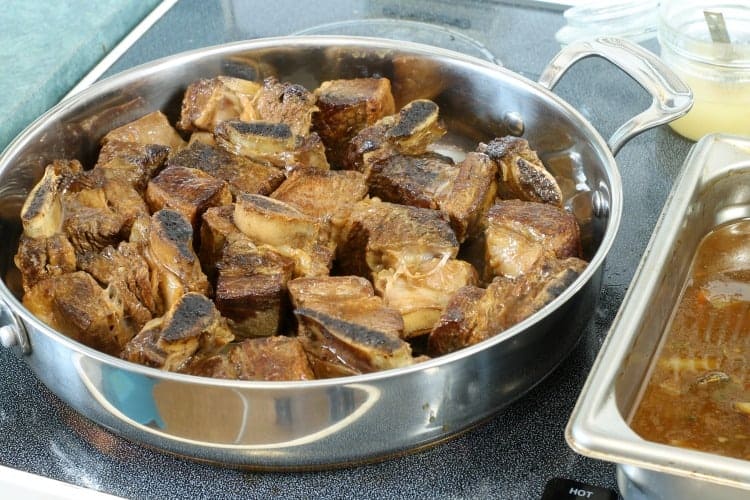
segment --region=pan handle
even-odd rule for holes
[[[617,153],[622,146],[635,136],[653,127],[667,123],[684,115],[690,110],[693,102],[691,90],[673,71],[651,52],[632,42],[623,39],[611,37],[603,37],[592,40],[576,42],[566,47],[552,59],[540,76],[538,83],[551,90],[570,67],[578,61],[591,56],[598,56],[606,59],[620,68],[638,83],[653,96],[652,104],[648,109],[632,118],[615,131],[609,139],[608,144],[613,154]]]
[[[10,309],[4,301],[0,299],[0,343],[3,347],[10,348],[15,346],[19,346],[24,354],[30,354],[31,348],[27,333],[23,324]]]

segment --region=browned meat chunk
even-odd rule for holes
[[[184,131],[193,131],[200,130],[212,132],[219,123],[228,120],[250,120],[254,114],[252,101],[261,87],[258,83],[247,80],[225,76],[220,76],[210,79],[201,79],[189,85],[183,97],[180,120],[177,124],[178,128]]]
[[[79,271],[52,277],[38,283],[25,293],[23,303],[28,310],[51,327],[88,346],[116,356],[135,333],[124,320],[123,306],[110,289],[103,289],[87,272]]]
[[[289,246],[295,248],[305,248],[315,241],[320,230],[320,225],[317,220],[303,213],[289,204],[265,196],[245,194],[239,197],[235,205],[234,222],[240,230],[258,244],[266,244],[277,247]]]
[[[423,154],[428,146],[445,135],[446,130],[439,118],[439,108],[432,100],[420,99],[411,102],[402,108],[386,131],[385,138],[389,144],[395,147],[398,152],[414,155]]]
[[[206,277],[201,268],[200,263],[193,249],[192,228],[187,219],[178,212],[166,208],[157,212],[152,216],[148,230],[146,251],[145,256],[158,279],[160,291],[166,308],[171,308],[185,293],[196,292],[206,295],[210,293],[210,286]]]
[[[239,230],[233,222],[234,205],[228,205],[219,207],[212,207],[206,210],[203,215],[200,233],[200,245],[199,256],[202,267],[204,271],[212,282],[215,282],[216,265],[221,258],[224,246],[228,238],[232,235],[240,234]]]
[[[128,142],[116,140],[109,140],[103,144],[100,150],[95,167],[103,167],[117,159],[122,160],[134,168],[138,168],[149,172],[153,172],[166,162],[170,150],[168,146],[157,144],[143,144],[136,142]]]
[[[368,175],[371,163],[376,160],[398,153],[410,155],[420,155],[426,152],[428,146],[442,137],[447,132],[439,118],[439,108],[434,102],[427,100],[415,100],[403,107],[397,115],[391,115],[383,118],[373,125],[362,130],[350,141],[344,160],[344,166],[349,169],[358,170]]]
[[[241,193],[253,193],[269,195],[284,181],[285,175],[280,169],[253,161],[247,158],[232,154],[221,148],[197,142],[179,152],[168,161],[167,166],[176,166],[200,170],[228,183],[231,193],[235,197]]]
[[[128,234],[135,219],[149,215],[148,209],[140,194],[124,172],[100,166],[88,171],[78,170],[81,165],[76,162],[70,162],[75,167],[59,169],[60,163],[52,164],[53,169],[60,171],[60,187],[62,211],[64,216],[63,227],[79,252],[88,251],[95,248],[102,248],[109,243],[115,243],[119,236]],[[102,220],[88,220],[97,217]]]
[[[31,238],[49,238],[62,231],[64,217],[62,200],[64,176],[58,172],[55,163],[47,166],[42,178],[31,190],[22,207],[20,216],[25,236]]]
[[[218,125],[215,132],[216,141],[218,145],[231,153],[245,157],[258,162],[287,170],[308,169],[317,169],[328,170],[329,166],[325,154],[325,148],[319,136],[314,132],[305,136],[295,135],[287,124],[262,121],[245,122],[241,121],[226,121]]]
[[[371,172],[372,164],[379,159],[387,158],[396,153],[385,138],[385,134],[395,119],[391,116],[382,119],[374,125],[364,128],[350,140],[342,160],[343,168],[362,172],[368,179]]]
[[[587,265],[585,261],[574,257],[562,260],[551,259],[528,273],[515,278],[497,277],[486,290],[472,286],[461,288],[455,293],[429,337],[428,348],[431,355],[442,355],[485,340],[507,329],[528,317],[552,301],[573,283]]]
[[[337,262],[343,274],[352,274],[369,278],[374,273],[386,268],[398,269],[402,265],[415,265],[426,260],[448,256],[455,257],[458,251],[458,242],[448,223],[438,211],[382,202],[377,199],[366,199],[353,205],[350,212],[334,219],[334,224],[337,236]]]
[[[381,298],[376,296],[369,281],[355,276],[337,276],[335,277],[301,278],[289,281],[289,293],[299,321],[299,328],[303,343],[317,377],[322,378],[374,371],[384,366],[393,367],[412,363],[410,345],[400,339],[404,325],[399,311],[385,306]]]
[[[487,219],[485,255],[485,274],[488,281],[493,276],[515,277],[527,272],[550,258],[580,257],[581,253],[580,231],[575,217],[563,209],[547,204],[514,200],[498,201],[489,211]]]
[[[439,209],[449,217],[451,225],[459,241],[463,242],[468,238],[477,236],[483,231],[486,220],[485,216],[495,200],[497,189],[497,185],[495,181],[496,171],[495,165],[484,155],[476,153],[469,153],[465,159],[458,164],[458,174],[452,184],[451,189],[439,198]]]
[[[381,298],[374,295],[372,284],[366,279],[355,276],[327,276],[323,277],[298,278],[289,282],[288,287],[293,306],[298,309],[304,308],[318,310],[347,321],[364,325],[372,329],[384,332],[390,335],[400,336],[403,330],[403,322],[398,312],[394,309],[385,306]]]
[[[150,213],[145,201],[135,188],[129,184],[120,181],[116,179],[104,179],[102,187],[108,204],[114,212],[124,217],[123,234],[129,234],[136,219],[148,217]]]
[[[156,144],[142,144],[112,140],[105,143],[101,148],[95,169],[100,170],[103,177],[125,183],[130,184],[140,193],[145,192],[148,182],[164,164],[170,151],[168,147]]]
[[[395,154],[371,161],[368,180],[369,194],[385,201],[418,207],[439,210],[447,215],[459,241],[463,242],[467,237],[475,236],[481,231],[485,215],[495,198],[497,187],[495,179],[496,167],[485,154],[470,153],[458,166],[448,157],[435,153],[426,153],[421,155]]]
[[[284,318],[288,313],[287,282],[293,277],[294,261],[281,255],[268,247],[257,247],[246,238],[235,238],[224,246],[222,261],[217,264],[218,274],[215,296],[216,305],[222,315],[228,319],[232,331],[239,337],[252,337],[269,336],[279,333],[284,323]]]
[[[21,271],[23,288],[26,292],[39,282],[47,278],[75,272],[77,263],[75,250],[64,234],[59,233],[47,238],[30,238],[25,235],[21,236],[17,252],[14,258],[15,265]]]
[[[389,80],[385,78],[356,78],[358,79],[334,80],[324,82],[314,92],[317,98],[317,105],[320,111],[313,115],[313,126],[323,141],[329,162],[336,166],[340,166],[351,138],[364,128],[373,124],[382,118],[395,113],[394,101]]]
[[[272,198],[257,195],[243,194],[237,200],[233,217],[235,225],[256,245],[270,245],[279,253],[296,261],[294,276],[314,276],[327,275],[331,265],[333,253],[329,245],[329,237],[322,221],[301,212],[292,206]]]
[[[364,177],[361,173],[353,171],[334,171],[300,170],[292,173],[289,177],[270,197],[284,202],[296,208],[307,215],[322,219],[330,219],[341,207],[347,207],[364,198],[367,193]]]
[[[385,269],[375,274],[374,285],[386,306],[396,309],[401,313],[404,323],[403,338],[416,337],[430,332],[453,295],[459,288],[469,285],[476,285],[478,281],[477,274],[472,265],[464,261],[444,258],[440,260],[436,258],[420,263],[415,266],[405,266],[398,269]]]
[[[428,350],[431,356],[437,356],[455,351],[464,347],[478,343],[497,334],[502,331],[499,318],[504,310],[502,299],[494,300],[491,291],[475,286],[467,286],[461,288],[452,296],[428,338]]]
[[[524,139],[511,136],[497,138],[487,144],[480,144],[478,151],[486,154],[497,164],[499,181],[498,181],[500,196],[505,199],[517,199],[551,204],[557,206],[562,206],[562,193],[556,180],[546,169],[535,151],[530,148],[528,142]]]
[[[112,204],[108,202],[108,198],[103,188],[93,188],[66,193],[63,199],[64,215],[63,229],[69,240],[75,249],[77,256],[90,252],[98,252],[108,246],[117,244],[128,233],[134,217],[133,213],[119,213],[113,210]],[[138,203],[141,199],[136,196]]]
[[[116,245],[122,237],[127,235],[134,219],[138,216],[147,214],[145,205],[133,188],[127,184],[110,180],[97,175],[99,170],[84,172],[77,161],[69,162],[58,161],[48,166],[43,177],[32,190],[21,211],[21,218],[24,229],[24,237],[20,244],[16,262],[22,272],[26,286],[48,275],[53,275],[74,271],[76,258],[89,252],[97,252],[110,245]]]
[[[237,380],[253,380],[276,381],[310,380],[315,378],[304,350],[299,339],[280,336],[263,338],[248,339],[232,346],[225,352],[188,365],[183,371],[190,374],[217,378]]]
[[[355,300],[374,296],[373,287],[369,280],[356,276],[328,276],[313,278],[299,278],[292,280],[289,284],[289,291],[292,303],[295,308],[307,308],[332,310],[338,303],[350,300]],[[400,328],[397,319],[394,323],[396,332]]]
[[[234,339],[226,323],[212,303],[207,297],[197,293],[186,293],[164,315],[149,322],[124,348],[121,357],[134,362],[171,371],[179,371],[190,363],[214,354],[221,348]]]
[[[395,335],[389,334],[352,321],[344,320],[332,315],[313,309],[302,308],[294,310],[300,325],[303,344],[316,376],[322,378],[352,375],[411,365],[414,361],[409,344]],[[369,314],[379,313],[377,308]]]
[[[448,157],[434,153],[428,153],[418,156],[395,154],[373,162],[367,182],[371,196],[376,196],[385,201],[436,210],[440,208],[440,203],[451,190],[459,170]]]
[[[316,97],[301,85],[284,82],[278,82],[273,76],[264,80],[262,88],[256,94],[252,104],[255,112],[253,119],[275,123],[283,123],[289,126],[292,134],[299,136],[305,136],[309,134],[313,115],[318,109],[315,104]]]
[[[176,210],[183,214],[195,228],[199,228],[201,214],[209,207],[227,205],[232,202],[232,196],[227,183],[200,170],[178,166],[172,166],[165,169],[157,176],[149,182],[146,194],[146,199],[152,211],[157,211],[164,208]]]
[[[125,317],[133,324],[136,331],[140,330],[145,324],[155,316],[160,316],[165,311],[159,291],[158,277],[153,275],[147,262],[141,252],[138,244],[126,242],[122,242],[117,248],[107,247],[100,253],[88,253],[81,257],[79,264],[81,269],[91,274],[98,282],[115,290],[124,308]]]
[[[136,219],[149,216],[148,207],[136,187],[125,178],[119,176],[125,172],[103,167],[97,167],[92,170],[85,171],[67,180],[68,186],[63,198],[66,231],[70,231],[73,226],[77,228],[84,226],[91,228],[96,224],[85,219],[89,215],[94,215],[97,211],[103,219],[109,220],[112,225],[112,230],[116,230],[115,224],[121,223],[120,234],[126,236],[130,231],[133,224]],[[116,233],[108,236],[100,232],[103,238],[116,238]]]
[[[169,147],[172,155],[184,147],[185,142],[170,124],[166,116],[160,111],[155,111],[122,126],[112,130],[102,138],[102,144],[106,147],[108,142],[113,141],[135,143],[143,145],[161,145]]]

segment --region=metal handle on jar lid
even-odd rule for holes
[[[24,354],[30,354],[31,348],[27,333],[23,324],[10,310],[4,302],[0,299],[0,345],[7,348],[19,346]]]
[[[592,40],[576,42],[566,47],[552,59],[540,76],[538,83],[551,90],[570,67],[578,61],[591,56],[599,56],[618,66],[653,96],[652,104],[648,109],[632,118],[615,131],[609,139],[608,144],[613,154],[617,153],[622,146],[635,136],[649,129],[672,121],[686,114],[691,108],[693,101],[692,91],[670,68],[653,53],[630,41],[612,37],[603,37]]]

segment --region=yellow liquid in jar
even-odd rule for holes
[[[725,82],[703,79],[682,72],[677,69],[673,69],[693,91],[694,105],[686,116],[670,123],[671,127],[682,136],[697,141],[703,136],[710,133],[724,133],[750,136],[750,81],[740,82]]]

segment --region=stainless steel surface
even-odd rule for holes
[[[9,325],[5,325],[0,328],[0,345],[7,348],[14,346],[18,344],[18,339],[16,331],[13,326]]]
[[[392,40],[401,40],[429,45],[455,51],[489,61],[502,67],[502,62],[480,42],[456,30],[429,23],[400,19],[378,18],[368,18],[333,22],[306,28],[291,34],[293,36],[314,35],[312,36],[327,35],[369,37],[386,38]]]
[[[502,117],[509,110],[519,112],[526,124],[526,137],[561,179],[567,179],[567,204],[580,220],[589,267],[569,289],[537,314],[499,336],[470,348],[407,368],[347,378],[304,382],[241,382],[198,378],[139,366],[99,353],[51,330],[21,306],[19,282],[10,262],[16,245],[7,245],[2,249],[3,277],[0,296],[26,325],[33,350],[25,360],[39,378],[64,401],[89,418],[130,439],[189,457],[256,468],[302,468],[354,463],[393,455],[443,440],[480,421],[525,393],[554,369],[574,347],[593,309],[601,281],[601,266],[615,236],[622,209],[620,178],[612,155],[595,129],[564,101],[542,87],[514,73],[478,59],[407,42],[329,37],[305,37],[257,40],[198,50],[142,66],[97,84],[68,99],[40,118],[12,143],[0,160],[0,219],[11,242],[19,232],[18,215],[24,197],[51,158],[78,157],[87,165],[93,164],[97,141],[106,131],[159,108],[175,121],[183,91],[190,81],[219,74],[260,77],[254,70],[272,68],[276,76],[314,88],[323,79],[380,73],[390,77],[395,60],[416,62],[442,86],[435,98],[455,142],[468,144],[505,134]],[[592,199],[607,210],[593,210]]]
[[[632,118],[625,123],[612,134],[608,141],[610,149],[616,154],[624,144],[637,135],[653,127],[667,123],[687,113],[692,105],[692,93],[689,87],[680,79],[659,59],[650,52],[635,44],[622,39],[605,37],[594,40],[575,42],[562,50],[546,67],[538,80],[541,85],[551,90],[568,69],[579,60],[593,56],[603,57],[622,69],[653,96],[652,104],[648,109]]]
[[[631,491],[636,499],[644,491],[658,498],[750,498],[750,462],[646,441],[635,434],[627,424],[681,289],[698,244],[703,236],[719,224],[750,216],[750,139],[721,135],[711,135],[703,138],[692,150],[670,194],[632,283],[585,385],[566,429],[566,439],[575,450],[585,455],[622,464],[618,471],[622,492]]]
[[[23,354],[29,354],[31,349],[28,337],[24,326],[15,314],[14,314],[0,300],[0,345],[6,348],[13,348],[18,346]]]

